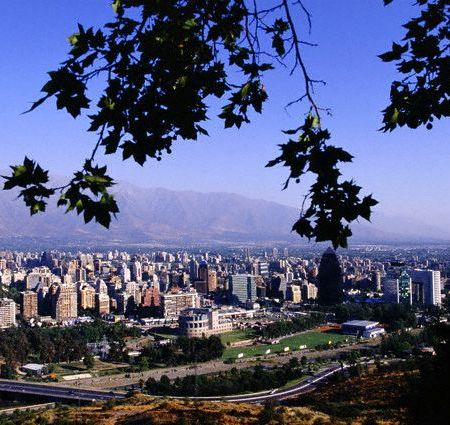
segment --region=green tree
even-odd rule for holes
[[[50,98],[55,98],[57,108],[66,110],[72,117],[78,117],[86,109],[90,123],[88,130],[97,135],[94,146],[81,168],[68,183],[59,187],[50,187],[48,172],[26,156],[22,164],[12,166],[12,174],[5,177],[4,189],[18,188],[32,215],[44,211],[49,198],[59,194],[57,205],[83,215],[85,222],[96,221],[107,228],[120,209],[110,191],[114,183],[106,169],[95,162],[100,147],[107,154],[121,154],[124,160],[131,158],[142,166],[150,157],[160,161],[164,152],[169,154],[176,140],[194,140],[208,133],[203,124],[207,119],[213,97],[223,106],[218,117],[226,127],[239,127],[250,121],[252,112],[261,113],[268,96],[263,79],[274,66],[286,67],[300,77],[303,87],[288,106],[301,101],[306,102],[306,117],[284,132],[290,139],[280,145],[281,155],[266,166],[285,165],[289,173],[285,189],[291,181],[298,183],[308,173],[313,175],[313,183],[303,201],[300,217],[292,228],[298,234],[317,241],[331,241],[334,247],[345,246],[352,233],[349,225],[359,218],[370,220],[372,208],[377,202],[371,195],[361,196],[361,188],[354,181],[341,179],[340,164],[353,161],[352,154],[329,143],[331,135],[323,125],[322,111],[314,97],[314,87],[324,82],[310,77],[304,58],[304,49],[313,44],[299,36],[298,12],[311,26],[311,16],[301,1],[273,0],[264,3],[248,0],[191,0],[173,1],[113,0],[115,18],[97,30],[78,25],[78,30],[69,37],[70,49],[68,57],[59,68],[49,73],[49,80],[42,88],[43,96],[32,105],[31,111]],[[392,50],[380,56],[383,61],[395,61],[403,78],[392,83],[389,105],[384,110],[382,130],[389,131],[404,125],[413,128],[423,125],[431,129],[433,120],[450,116],[448,74],[449,9],[447,0],[417,0],[420,15],[404,25],[407,31],[402,43],[393,43]],[[105,84],[95,100],[88,99],[87,92],[94,78]]]
[[[95,364],[95,360],[92,354],[89,353],[85,355],[83,359],[83,363],[86,367],[87,369],[91,369],[93,368]]]
[[[13,364],[9,363],[5,363],[0,366],[0,377],[4,379],[15,379],[17,375],[14,367]]]
[[[431,327],[430,331],[434,333],[435,340],[434,349],[437,355],[423,357],[420,363],[420,373],[416,380],[412,383],[410,390],[406,395],[406,402],[408,410],[409,423],[413,424],[428,425],[443,425],[448,423],[449,413],[448,399],[449,395],[450,371],[450,326],[447,324],[438,324]]]

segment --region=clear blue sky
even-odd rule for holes
[[[313,31],[310,40],[318,43],[319,47],[305,49],[305,58],[313,76],[327,81],[327,86],[318,91],[320,103],[332,109],[333,115],[324,122],[332,133],[334,143],[348,149],[356,157],[354,163],[345,169],[346,177],[353,177],[381,202],[379,210],[387,214],[421,218],[425,221],[445,220],[442,224],[449,223],[450,199],[449,158],[450,150],[450,123],[440,122],[433,131],[400,129],[388,135],[377,132],[381,121],[380,111],[387,103],[390,82],[395,75],[393,67],[380,61],[376,55],[387,50],[393,41],[402,35],[401,24],[417,12],[412,0],[398,0],[388,7],[382,7],[382,0],[307,0],[306,4],[313,15]],[[67,114],[57,110],[51,102],[30,114],[20,115],[39,95],[39,89],[46,80],[46,72],[55,68],[65,57],[68,47],[66,37],[75,31],[77,22],[97,26],[113,16],[108,0],[15,0],[1,3],[2,24],[0,28],[1,51],[0,68],[0,169],[4,170],[9,164],[20,162],[26,153],[57,175],[70,175],[82,162],[94,143],[94,135],[86,133],[87,121],[73,119]],[[278,154],[276,145],[284,140],[280,130],[296,126],[306,106],[300,105],[286,113],[282,107],[300,92],[303,82],[282,71],[275,71],[266,81],[270,99],[262,116],[255,116],[253,122],[240,131],[224,130],[212,120],[208,125],[211,137],[194,142],[178,142],[171,156],[167,156],[159,163],[150,160],[143,168],[129,161],[122,163],[119,158],[99,158],[109,164],[113,177],[140,185],[204,191],[229,191],[297,206],[306,186],[296,185],[282,193],[281,186],[286,176],[286,169],[265,169],[264,164]]]

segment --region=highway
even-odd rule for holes
[[[95,390],[62,386],[49,384],[27,383],[20,381],[4,380],[0,378],[0,392],[33,395],[47,397],[58,400],[85,401],[105,401],[112,398],[121,399],[125,398],[125,392]],[[239,395],[206,397],[189,397],[190,400],[209,401],[243,402],[254,403],[262,403],[268,400],[279,400],[308,392],[314,389],[317,383],[325,379],[335,373],[341,370],[341,366],[334,366],[321,371],[306,380],[286,388],[269,390],[256,393]],[[187,397],[174,397],[175,398],[186,399]],[[346,368],[349,366],[342,366]]]
[[[49,384],[42,384],[0,379],[0,392],[23,394],[47,397],[58,400],[94,401],[98,400],[103,401],[113,398],[120,399],[125,398],[126,394],[122,392],[114,391],[91,390],[91,389],[68,387]]]
[[[249,403],[263,403],[269,400],[282,400],[297,395],[303,394],[312,391],[318,383],[341,370],[341,366],[333,366],[322,371],[306,380],[286,388],[264,391],[257,393],[239,395],[208,397],[189,397],[193,400],[206,401],[246,402]],[[344,364],[343,369],[350,367]]]

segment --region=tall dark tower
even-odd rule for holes
[[[328,306],[343,303],[342,280],[342,274],[339,262],[333,249],[329,248],[324,252],[321,260],[318,275],[318,304]]]

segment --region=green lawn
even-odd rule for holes
[[[244,340],[251,339],[255,336],[255,331],[251,329],[237,329],[230,332],[227,332],[220,335],[223,344],[226,345],[229,343],[232,343]]]
[[[232,358],[236,359],[239,353],[243,353],[245,358],[261,355],[264,355],[267,349],[271,349],[271,354],[276,353],[283,352],[285,347],[289,347],[291,351],[298,351],[301,345],[306,345],[306,348],[310,349],[320,344],[326,344],[330,341],[333,343],[343,341],[351,337],[338,334],[330,333],[324,333],[311,331],[306,333],[285,338],[276,344],[270,345],[257,345],[245,347],[226,348],[222,358],[224,360]]]

